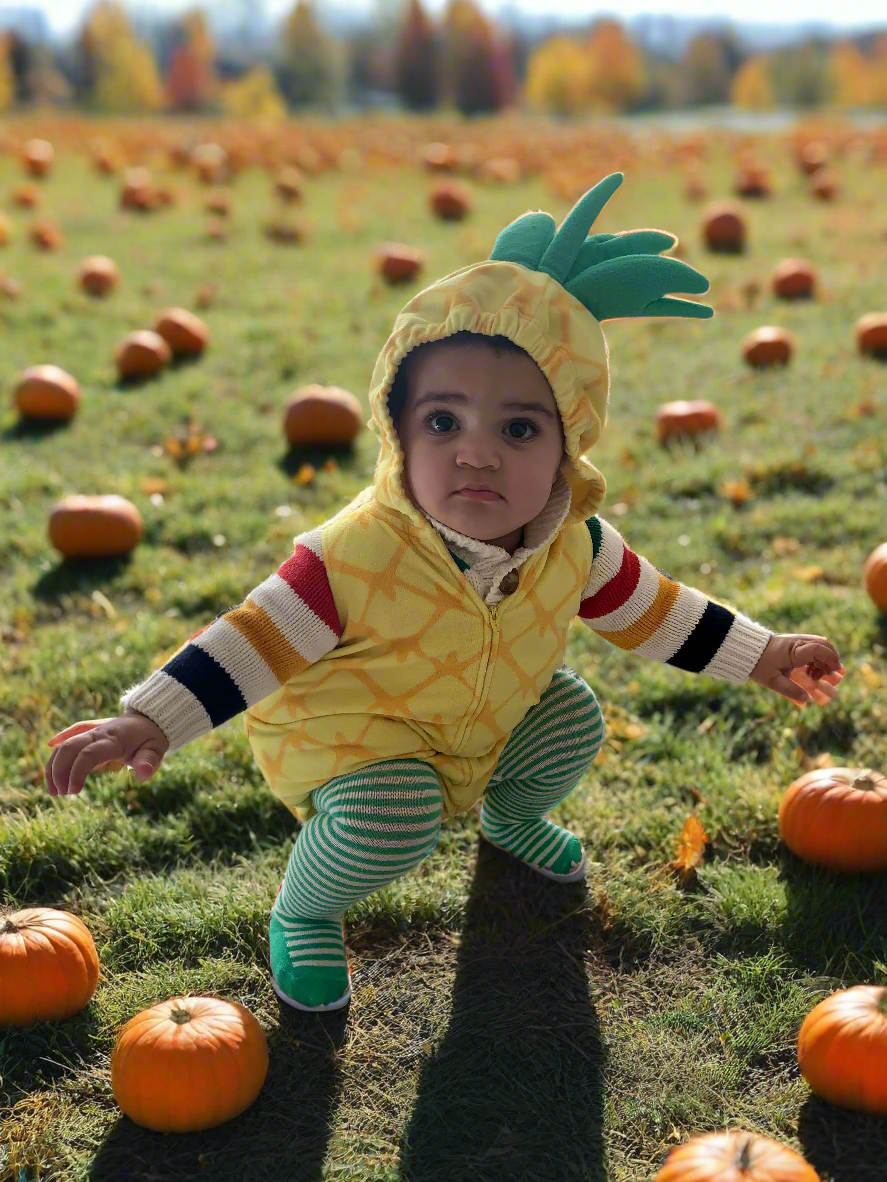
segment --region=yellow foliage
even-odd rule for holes
[[[870,102],[874,105],[880,107],[887,107],[887,33],[881,33],[875,37],[872,49],[871,66],[871,80],[872,90]]]
[[[233,117],[246,120],[269,123],[278,123],[286,120],[287,108],[281,97],[272,73],[266,65],[257,65],[235,81],[224,84],[221,90],[221,104],[224,111]]]
[[[149,47],[137,39],[122,6],[112,0],[105,0],[95,6],[85,20],[80,44],[96,64],[96,80],[92,98],[97,108],[116,113],[128,113],[157,110],[164,105],[163,89],[155,61]]]
[[[769,74],[769,62],[765,55],[755,55],[746,59],[736,72],[731,85],[730,100],[733,105],[747,110],[763,110],[770,109],[776,104]]]
[[[842,42],[834,45],[831,50],[829,64],[833,88],[833,101],[837,107],[863,107],[870,105],[874,99],[875,81],[873,63],[851,42]]]
[[[589,98],[592,106],[610,111],[622,110],[631,105],[642,96],[647,82],[642,52],[626,33],[620,21],[604,18],[597,21],[587,42],[587,49],[591,66]]]
[[[531,107],[546,109],[558,115],[574,115],[590,106],[591,60],[584,47],[570,37],[556,36],[546,41],[532,53],[529,59],[524,94]]]
[[[15,83],[9,55],[10,40],[8,35],[0,35],[0,113],[6,110],[12,105],[15,95]]]

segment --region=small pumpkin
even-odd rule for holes
[[[816,140],[805,143],[797,153],[797,162],[801,172],[807,175],[812,175],[825,166],[830,158],[827,146],[824,142]]]
[[[798,1061],[801,1073],[813,1091],[828,1102],[841,1107],[887,1116],[887,986],[858,985],[835,993],[813,1008],[802,1023],[798,1039]]]
[[[363,409],[357,398],[349,391],[336,387],[324,387],[318,384],[311,384],[295,391],[287,400],[285,405],[283,426],[285,436],[290,446],[323,445],[339,445],[351,443],[363,427]]]
[[[395,284],[412,280],[422,269],[426,260],[426,254],[420,250],[403,244],[389,243],[379,248],[376,258],[379,272],[388,283]]]
[[[858,319],[855,326],[855,336],[857,348],[861,354],[874,356],[887,361],[887,311],[866,313]]]
[[[35,138],[27,140],[22,149],[22,160],[29,175],[39,178],[45,177],[51,169],[54,157],[54,149],[52,144],[44,139]]]
[[[175,357],[190,356],[198,356],[204,352],[209,340],[209,330],[202,320],[186,309],[178,307],[166,309],[160,313],[154,325],[154,331],[164,339]]]
[[[14,391],[14,402],[20,414],[29,418],[51,420],[67,420],[72,418],[78,409],[81,399],[79,384],[73,376],[59,367],[51,364],[32,366],[22,372]]]
[[[834,200],[839,191],[838,175],[835,170],[828,168],[822,168],[813,175],[810,191],[811,195],[820,200],[829,201]]]
[[[94,995],[99,978],[99,959],[91,933],[80,918],[68,912],[44,907],[24,908],[0,918],[0,1025],[30,1026],[37,1022],[67,1019],[82,1010]]]
[[[521,166],[518,160],[511,157],[495,157],[481,162],[476,171],[477,177],[481,180],[501,184],[509,184],[518,182],[521,177]]]
[[[791,359],[796,347],[796,339],[792,333],[778,326],[761,326],[750,333],[744,338],[741,347],[742,356],[747,363],[754,368],[763,368],[775,365],[786,366]]]
[[[274,185],[277,196],[286,203],[292,204],[302,200],[304,179],[302,173],[296,168],[292,166],[286,166],[277,174]]]
[[[33,223],[29,230],[29,237],[33,245],[48,252],[59,248],[64,244],[64,236],[58,225],[52,219],[44,218]]]
[[[719,202],[708,207],[703,216],[702,229],[705,244],[710,251],[724,253],[741,253],[745,248],[747,235],[745,218],[740,207],[730,202]]]
[[[697,172],[691,172],[685,176],[684,187],[684,195],[687,200],[694,202],[704,199],[708,195],[708,190],[702,177]]]
[[[808,298],[814,296],[817,279],[817,272],[806,260],[795,258],[786,258],[778,264],[771,276],[771,284],[775,295],[784,299]]]
[[[137,330],[124,337],[115,350],[114,358],[120,379],[144,378],[155,375],[170,362],[172,354],[167,341],[156,332],[151,330]]]
[[[766,1137],[739,1130],[733,1130],[720,1133],[708,1133],[694,1137],[688,1142],[671,1150],[653,1182],[822,1182],[815,1170],[795,1151]]]
[[[255,1101],[266,1079],[269,1057],[264,1031],[255,1016],[240,1003],[209,996],[180,996],[163,1001],[138,1013],[119,1030],[110,1058],[111,1087],[122,1112],[140,1126],[159,1132],[195,1132],[215,1127],[237,1117]]]
[[[457,153],[451,145],[441,142],[432,142],[425,145],[421,153],[422,162],[427,170],[433,172],[451,172],[456,170],[459,162]]]
[[[119,197],[120,208],[144,212],[155,209],[159,204],[151,174],[145,167],[135,167],[125,171]]]
[[[871,551],[863,566],[863,585],[874,605],[882,612],[887,614],[887,542],[884,542]]]
[[[49,543],[66,558],[114,557],[130,553],[140,541],[143,530],[143,521],[138,509],[131,501],[117,494],[70,494],[55,504],[50,512],[48,522]]]
[[[37,208],[42,203],[42,197],[38,189],[34,185],[28,184],[17,186],[12,192],[11,197],[14,204],[21,208],[32,209]]]
[[[11,224],[6,214],[0,212],[0,246],[4,246],[9,243],[11,235]]]
[[[748,198],[757,198],[768,197],[772,195],[772,184],[769,172],[765,167],[753,164],[745,164],[739,170],[736,176],[734,186],[736,194]]]
[[[887,777],[869,768],[823,767],[806,772],[790,784],[779,805],[778,820],[780,834],[787,847],[801,859],[840,872],[855,873],[887,870]]]
[[[191,153],[190,161],[200,181],[205,184],[217,183],[228,176],[227,164],[228,160],[228,154],[222,146],[214,142],[209,142],[196,145]]]
[[[472,202],[471,193],[463,186],[455,182],[442,182],[433,188],[430,198],[431,209],[437,217],[443,220],[451,221],[464,219],[471,210]]]
[[[722,424],[721,416],[717,407],[708,400],[698,399],[696,400],[677,400],[663,404],[658,408],[656,416],[657,437],[659,443],[664,445],[671,439],[677,437],[695,437],[708,432],[719,430]]]
[[[92,297],[103,297],[112,291],[117,285],[119,281],[119,271],[113,260],[106,256],[98,256],[86,257],[80,264],[77,277],[80,288]]]

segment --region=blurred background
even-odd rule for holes
[[[657,0],[607,11],[583,0],[311,0],[225,0],[201,7],[168,0],[152,4],[46,0],[41,4],[0,4],[0,114],[51,107],[107,114],[221,115],[273,123],[295,112],[352,115],[366,110],[472,116],[514,111],[569,117],[655,117],[677,124],[705,120],[750,127],[776,125],[803,110],[836,110],[866,124],[887,114],[887,15],[883,0],[860,0],[852,5],[726,0],[714,16],[709,5],[691,0]]]

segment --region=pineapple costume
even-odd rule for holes
[[[528,212],[500,232],[489,260],[459,269],[418,293],[402,310],[377,360],[370,389],[371,427],[380,440],[374,481],[329,521],[295,539],[295,553],[239,606],[197,633],[163,668],[121,700],[151,717],[171,739],[170,752],[241,711],[254,756],[272,790],[303,823],[270,917],[271,981],[282,1000],[301,1009],[333,1009],[347,1003],[351,989],[344,951],[342,917],[347,908],[415,867],[434,848],[443,822],[481,802],[480,825],[488,839],[550,878],[571,881],[584,875],[585,856],[576,837],[543,817],[583,778],[605,736],[600,708],[591,687],[563,664],[569,626],[576,618],[623,650],[732,682],[745,682],[772,634],[767,629],[675,580],[630,550],[616,529],[597,514],[607,485],[586,454],[606,426],[609,374],[602,320],[642,316],[710,317],[712,308],[665,292],[705,293],[709,281],[686,263],[659,254],[675,244],[675,236],[655,229],[587,234],[623,176],[614,172],[584,195],[558,229],[549,213]],[[412,348],[462,331],[509,337],[535,360],[550,384],[563,424],[566,450],[547,506],[525,527],[522,545],[513,553],[458,533],[414,505],[403,490],[404,455],[387,404],[398,366]]]

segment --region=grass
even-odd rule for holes
[[[863,312],[883,309],[885,163],[868,167],[858,152],[838,162],[843,194],[833,206],[812,202],[783,139],[754,141],[774,170],[775,198],[746,204],[751,244],[743,256],[709,256],[699,244],[700,207],[684,201],[677,171],[642,157],[625,165],[626,180],[594,228],[604,232],[653,225],[675,231],[712,285],[713,321],[616,321],[605,325],[612,366],[611,423],[592,456],[610,482],[603,514],[654,564],[777,631],[824,634],[838,647],[848,673],[833,703],[803,711],[753,683],[737,686],[630,657],[574,622],[565,660],[596,688],[609,736],[591,773],[552,815],[582,838],[591,861],[587,884],[552,884],[479,840],[474,813],[455,819],[423,865],[347,913],[355,990],[350,1010],[320,1017],[286,1008],[271,991],[267,958],[267,917],[299,826],[266,788],[237,717],[176,755],[143,787],[124,773],[93,773],[79,797],[50,798],[43,777],[50,735],[79,719],[117,714],[119,696],[212,617],[236,604],[288,556],[294,536],[327,518],[372,479],[376,440],[365,430],[350,449],[290,452],[280,430],[285,395],[308,381],[345,386],[365,401],[373,364],[399,309],[417,288],[385,289],[372,276],[371,253],[382,240],[402,240],[428,250],[427,280],[487,256],[498,229],[530,207],[567,213],[539,175],[500,190],[473,184],[476,210],[465,224],[435,223],[426,211],[427,178],[405,168],[355,176],[332,171],[310,179],[304,211],[312,232],[305,245],[275,245],[259,232],[275,204],[267,174],[253,168],[235,180],[229,240],[205,238],[202,186],[176,173],[177,205],[147,218],[116,209],[116,185],[68,151],[42,189],[67,238],[61,251],[41,255],[25,239],[29,219],[5,199],[22,177],[12,156],[0,156],[0,200],[15,230],[0,266],[24,286],[19,299],[0,299],[0,501],[0,888],[4,910],[46,905],[80,914],[97,940],[103,975],[92,1002],[71,1020],[0,1030],[0,1177],[14,1179],[284,1179],[305,1182],[651,1180],[670,1147],[696,1133],[736,1126],[765,1133],[803,1153],[827,1182],[887,1180],[887,1120],[835,1108],[813,1096],[796,1068],[796,1034],[809,1008],[839,987],[887,981],[887,875],[839,876],[798,861],[780,844],[776,815],[782,791],[819,756],[850,766],[883,766],[887,625],[860,587],[861,562],[885,538],[887,368],[855,354],[852,325]],[[238,1119],[203,1134],[160,1136],[123,1118],[110,1091],[109,1056],[118,1027],[146,1005],[185,992],[217,994],[247,1004],[268,1034],[271,1067],[259,1099]],[[190,307],[209,284],[211,346],[203,359],[139,387],[119,387],[111,360],[115,343],[171,303]],[[122,493],[144,514],[145,538],[128,559],[62,562],[45,535],[50,506],[67,492]],[[23,426],[10,402],[16,373],[46,361],[75,373],[84,392],[79,414],[65,427]],[[708,396],[723,410],[725,429],[700,447],[658,448],[652,420],[661,401]],[[751,372],[738,359],[742,336],[768,322],[793,329],[799,350],[786,370]],[[802,254],[821,271],[819,298],[787,305],[770,296],[766,278],[781,257]],[[694,811],[711,838],[695,880],[683,888],[668,871],[683,821]],[[72,284],[80,258],[109,253],[124,275],[119,292],[93,302]],[[219,440],[219,450],[179,466],[161,447],[187,414]],[[730,138],[713,136],[703,169],[713,198],[730,195]],[[311,485],[292,480],[306,458],[318,468]],[[747,482],[747,501],[724,492],[728,482]],[[748,307],[740,288],[755,279],[761,290]]]

